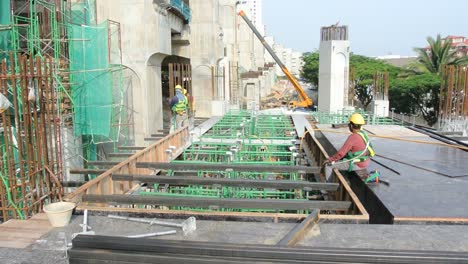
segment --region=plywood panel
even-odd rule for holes
[[[4,223],[0,225],[0,247],[15,248],[26,248],[32,244],[42,236],[47,233],[53,228],[50,224],[45,213],[41,213],[34,216],[28,220],[11,220]]]

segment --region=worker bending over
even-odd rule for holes
[[[184,126],[187,121],[187,111],[188,101],[186,96],[184,95],[183,90],[184,90],[182,86],[180,85],[176,85],[175,90],[176,92],[174,96],[170,101],[170,105],[172,112],[171,124],[170,133],[171,133]]]
[[[349,129],[352,133],[338,152],[328,159],[324,161],[323,165],[325,166],[325,176],[328,182],[331,180],[332,169],[337,168],[338,170],[357,171],[357,174],[364,177],[368,177],[366,168],[367,168],[370,162],[370,158],[375,155],[373,148],[365,131],[361,130],[365,122],[364,118],[360,114],[356,113],[349,118],[349,123],[348,125]],[[358,171],[363,170],[363,173]]]

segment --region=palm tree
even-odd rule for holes
[[[441,38],[440,34],[438,34],[435,40],[431,37],[427,37],[427,41],[429,44],[429,51],[425,48],[417,48],[413,49],[418,53],[418,60],[429,72],[439,74],[441,69],[441,65],[451,65],[468,64],[468,56],[460,57],[456,57],[456,51],[451,49],[452,39],[447,38],[443,41]]]

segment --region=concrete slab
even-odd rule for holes
[[[320,224],[310,231],[305,238],[297,246],[318,247],[341,247],[345,248],[378,249],[407,250],[468,251],[468,226],[426,225],[428,226],[418,225],[352,225],[348,224],[344,225],[336,224]]]
[[[275,244],[294,227],[295,224],[289,223],[266,223],[244,222],[216,221],[197,221],[197,230],[191,234],[184,236],[180,228],[167,227],[142,223],[113,219],[103,216],[89,216],[88,223],[98,235],[119,236],[124,236],[158,232],[172,230],[178,231],[175,235],[168,235],[159,237],[163,239],[205,241],[229,243]],[[78,216],[74,216],[70,225],[65,228],[56,228],[41,239],[48,241],[61,241],[64,233],[70,242],[73,233],[81,232],[82,228],[80,224],[83,220],[83,215]],[[46,244],[32,246],[36,249],[41,248],[49,249],[56,248],[56,243],[48,245]],[[174,220],[168,219],[160,219],[164,221],[179,223],[184,219],[178,219]]]
[[[422,221],[438,219],[456,222],[463,219],[468,220],[468,212],[466,204],[468,200],[468,177],[462,177],[468,173],[468,152],[446,146],[415,143],[370,137],[374,146],[377,154],[406,163],[406,164],[379,157],[374,158],[379,162],[399,172],[400,176],[373,161],[367,170],[379,169],[383,178],[389,181],[392,185],[363,186],[353,182],[353,189],[358,195],[363,203],[369,202],[361,199],[373,199],[382,203],[394,219],[418,218]],[[348,135],[341,133],[323,132],[324,137],[320,139],[324,144],[326,150],[332,155],[343,145]],[[416,135],[410,130],[406,128],[388,126],[386,132],[391,135],[393,130],[397,131],[396,137],[407,139],[423,140],[436,143],[440,142],[428,137]],[[319,128],[330,130],[330,125],[318,125]],[[374,126],[366,126],[371,132]],[[456,178],[447,177],[440,174],[445,174]],[[336,129],[337,132],[346,130],[344,129]],[[404,130],[409,130],[407,135]],[[413,165],[420,167],[416,169]]]
[[[310,113],[304,112],[298,112],[294,113],[291,113],[291,116],[296,129],[297,135],[300,138],[302,138],[307,130],[310,131],[314,130],[313,129],[311,125],[309,120],[306,119],[306,117],[310,116]]]
[[[364,248],[419,250],[468,251],[468,226],[457,226],[435,225],[428,226],[416,225],[387,225],[319,224],[314,227],[297,246],[325,247]],[[158,237],[164,239],[217,242],[224,243],[274,245],[296,225],[289,223],[265,223],[218,221],[197,221],[197,231],[185,237],[180,231],[176,234]],[[67,227],[55,228],[39,239],[31,246],[25,249],[14,249],[0,248],[0,263],[5,264],[34,263],[52,263],[63,264],[68,263],[66,256],[66,244],[70,242],[73,234],[81,231],[82,215],[75,215]],[[98,235],[121,236],[131,235],[170,230],[174,228],[113,219],[103,216],[89,216],[88,223]],[[179,222],[183,220],[165,220],[165,221]]]

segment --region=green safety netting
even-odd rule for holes
[[[111,127],[111,119],[113,104],[113,73],[109,64],[108,49],[108,22],[95,26],[87,26],[69,25],[69,36],[75,41],[70,41],[69,49],[70,63],[70,75],[72,95],[74,103],[74,129],[75,135],[99,135],[105,137],[110,137]]]
[[[9,24],[10,22],[10,1],[0,1],[0,24]]]
[[[11,49],[11,28],[10,30],[8,26],[9,26],[11,22],[10,11],[10,1],[0,1],[0,60],[1,60],[6,57],[7,57],[8,53]]]
[[[79,25],[95,25],[96,23],[96,11],[95,6],[96,8],[95,0],[76,0],[71,4],[71,8],[70,21],[71,23]]]

